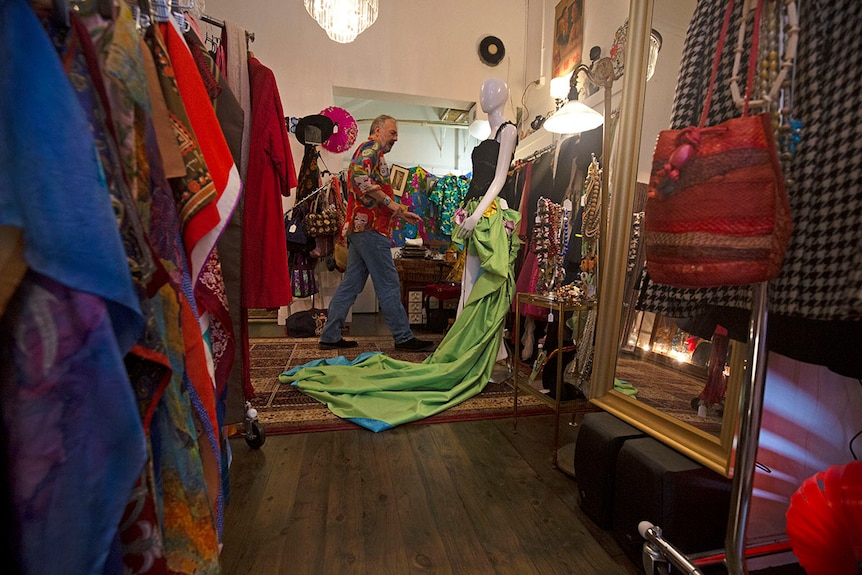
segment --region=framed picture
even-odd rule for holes
[[[583,0],[560,0],[555,7],[555,21],[552,61],[552,77],[556,78],[568,74],[582,60],[583,48],[583,29],[584,23]]]
[[[409,175],[409,170],[403,167],[397,165],[393,165],[391,171],[390,178],[393,191],[396,196],[401,197],[406,189]]]

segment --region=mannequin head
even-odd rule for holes
[[[480,95],[480,103],[483,111],[486,113],[497,110],[502,110],[508,99],[509,94],[509,90],[505,81],[499,78],[487,78],[482,85]]]

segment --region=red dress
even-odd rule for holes
[[[243,281],[243,308],[273,308],[290,304],[292,300],[283,219],[282,197],[287,197],[297,184],[297,179],[281,102],[274,74],[254,57],[249,57],[249,70],[252,105],[252,120],[248,170],[243,196],[242,283]]]

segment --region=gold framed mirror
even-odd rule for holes
[[[635,353],[639,336],[649,331],[635,327],[631,305],[625,305],[624,299],[631,299],[630,288],[626,285],[633,214],[638,190],[643,188],[648,178],[644,178],[644,153],[650,158],[656,135],[655,122],[663,123],[658,130],[669,126],[674,85],[670,87],[671,98],[664,97],[657,103],[648,100],[647,69],[650,33],[655,25],[660,27],[662,10],[679,10],[668,0],[632,0],[629,5],[628,26],[620,111],[610,168],[608,227],[610,240],[603,243],[601,280],[591,390],[591,399],[594,404],[645,432],[701,464],[725,476],[731,476],[738,415],[738,398],[746,353],[745,345],[732,341],[724,367],[728,373],[723,411],[718,415],[712,414],[713,426],[699,425],[696,419],[675,416],[644,398],[635,399],[615,388],[615,377],[619,380],[624,368],[628,374],[644,372],[643,365],[623,365],[623,360],[664,361],[664,368],[674,363],[658,357],[645,358],[643,353]],[[675,84],[685,29],[677,43],[677,54],[662,49],[660,66],[669,62],[676,68],[664,76],[665,92],[669,81]],[[690,385],[697,389],[698,381],[693,374],[704,377],[704,370],[684,362]],[[634,387],[661,383],[642,379]],[[653,125],[644,130],[645,114]],[[691,409],[696,412],[697,407],[692,400]],[[676,12],[675,19],[686,17]],[[621,351],[621,343],[630,349]],[[679,334],[674,323],[673,333]],[[690,395],[682,400],[689,403]],[[634,338],[628,346],[630,335]]]

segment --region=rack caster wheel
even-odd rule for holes
[[[259,449],[265,442],[266,438],[263,426],[257,421],[249,422],[245,438],[246,442],[251,449]]]
[[[257,419],[257,411],[251,407],[250,403],[246,401],[246,417],[244,434],[247,445],[253,449],[258,449],[264,445],[266,438],[265,431],[262,425]]]

